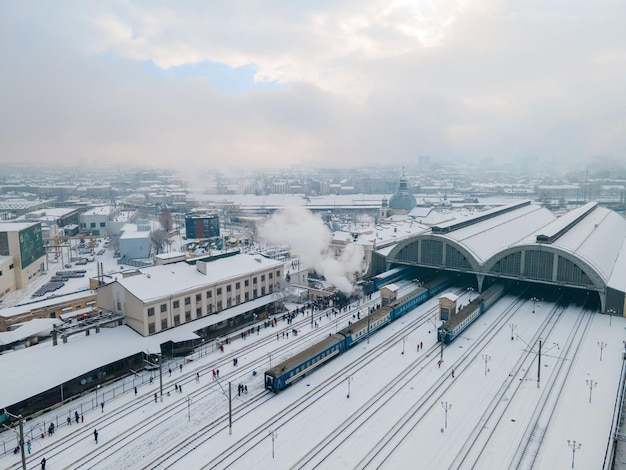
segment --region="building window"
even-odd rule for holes
[[[249,292],[245,292],[245,301],[248,301],[249,299]]]
[[[212,304],[208,304],[207,307],[207,313],[210,314],[213,312],[213,306]]]
[[[200,294],[196,294],[196,303],[198,303],[202,301],[202,295]]]
[[[241,297],[238,293],[236,296],[236,304],[240,304],[241,302]]]
[[[249,286],[249,280],[246,279],[244,282],[244,286],[247,287]]]
[[[100,222],[100,227],[103,228],[107,225],[106,224],[105,222]]]
[[[222,288],[217,288],[216,292],[216,296],[217,294],[218,296],[222,294]]]
[[[180,316],[181,315],[177,314],[175,315],[174,316],[174,325],[176,326],[180,325]]]
[[[162,313],[167,311],[167,304],[161,304],[160,307],[160,312]]]
[[[0,271],[0,276],[2,276],[2,271]]]
[[[212,298],[212,291],[207,291],[207,299],[208,299]]]
[[[230,298],[227,298],[227,308],[230,308],[232,305],[232,298],[228,297]]]
[[[173,308],[177,309],[178,307],[179,309],[179,300],[175,300],[173,303]]]
[[[227,285],[226,287],[226,291],[229,292],[231,292],[232,288],[231,290],[232,286],[231,285]]]
[[[196,310],[196,317],[199,318],[202,316],[202,308],[200,307],[199,306]]]
[[[168,325],[168,323],[167,318],[161,320],[161,329],[163,330],[167,329]]]
[[[185,321],[187,322],[191,321],[191,311],[186,311],[185,314]]]
[[[257,284],[257,277],[254,277],[253,280],[253,284]]]
[[[261,275],[261,282],[264,282],[265,280],[265,275],[263,275],[265,274]]]
[[[281,277],[281,273],[279,269],[277,272],[276,270],[276,277],[279,278]]]
[[[253,298],[256,299],[257,297],[257,289],[253,289]]]
[[[241,283],[240,282],[236,282],[235,287],[236,290],[239,290],[241,286],[240,285]]]
[[[155,312],[154,307],[150,307],[149,309],[148,307],[147,314],[149,316],[154,316]]]
[[[148,330],[149,334],[154,334],[155,332],[155,324],[156,323],[152,322],[148,324]]]
[[[10,264],[9,269],[14,269],[14,264]]]
[[[90,225],[91,228],[96,228],[96,224],[95,222],[91,222]]]
[[[269,294],[270,293],[274,292],[273,291],[273,286],[271,283],[268,287]]]
[[[185,297],[184,302],[185,305],[190,305],[191,301],[191,298],[189,297]]]
[[[273,274],[271,271],[268,275],[268,279],[273,279]]]
[[[221,300],[217,302],[217,309],[218,311],[222,310],[222,302]]]
[[[265,286],[262,286],[261,289],[261,295],[264,296],[265,294]]]

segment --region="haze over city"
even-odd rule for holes
[[[420,154],[441,161],[582,165],[595,157],[623,160],[626,155],[626,123],[623,85],[626,81],[626,31],[623,25],[626,7],[623,1],[569,2],[443,1],[429,2],[374,1],[294,3],[290,2],[97,2],[3,2],[0,8],[0,49],[3,59],[3,77],[0,89],[0,164],[95,166],[111,164],[168,167],[242,167],[322,164],[346,167],[392,161],[395,165],[411,164]]]

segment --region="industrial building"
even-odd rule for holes
[[[220,236],[219,218],[216,214],[190,214],[185,217],[185,234],[188,239],[206,239],[218,237]]]
[[[23,288],[27,285],[41,272],[45,269],[45,250],[43,240],[41,223],[0,223],[0,299],[13,290]]]

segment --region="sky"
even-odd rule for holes
[[[324,165],[347,167],[378,164],[411,165],[423,154],[435,161],[555,162],[571,164],[600,156],[626,159],[626,98],[622,88],[626,80],[626,3],[621,0],[583,1],[477,0],[289,2],[285,1],[211,2],[84,1],[42,2],[8,0],[0,3],[0,104],[0,164],[103,166],[107,164],[183,168],[243,168]]]

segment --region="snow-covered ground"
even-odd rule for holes
[[[262,329],[260,334],[232,342],[223,353],[216,349],[163,376],[166,395],[155,402],[158,379],[151,386],[144,375],[136,397],[128,379],[128,392],[106,400],[104,411],[93,409],[94,393],[25,425],[27,431],[61,415],[55,435],[35,440],[27,468],[37,468],[45,455],[49,468],[242,468],[425,468],[509,468],[532,457],[532,468],[571,468],[573,452],[567,440],[583,444],[574,454],[576,469],[602,468],[619,384],[626,319],[602,316],[572,304],[562,308],[544,301],[533,315],[533,302],[518,302],[511,296],[502,299],[443,351],[443,363],[438,367],[440,352],[432,319],[437,302],[435,298],[275,396],[263,389],[263,370],[312,343],[310,317],[299,317],[293,326],[280,321],[277,328]],[[352,317],[348,312],[342,320],[322,315],[320,337],[334,332]],[[64,418],[83,404],[84,423],[64,426]],[[1,468],[19,468],[19,456],[10,453],[0,459]],[[228,383],[232,382],[233,433],[228,428]],[[538,338],[542,340],[540,387],[537,382]],[[281,335],[295,328],[301,331],[297,337]],[[249,392],[238,396],[238,384],[244,384]],[[214,368],[220,369],[219,381],[212,378]],[[98,444],[94,442],[93,429],[99,429]],[[174,392],[174,384],[183,386],[183,393]]]

